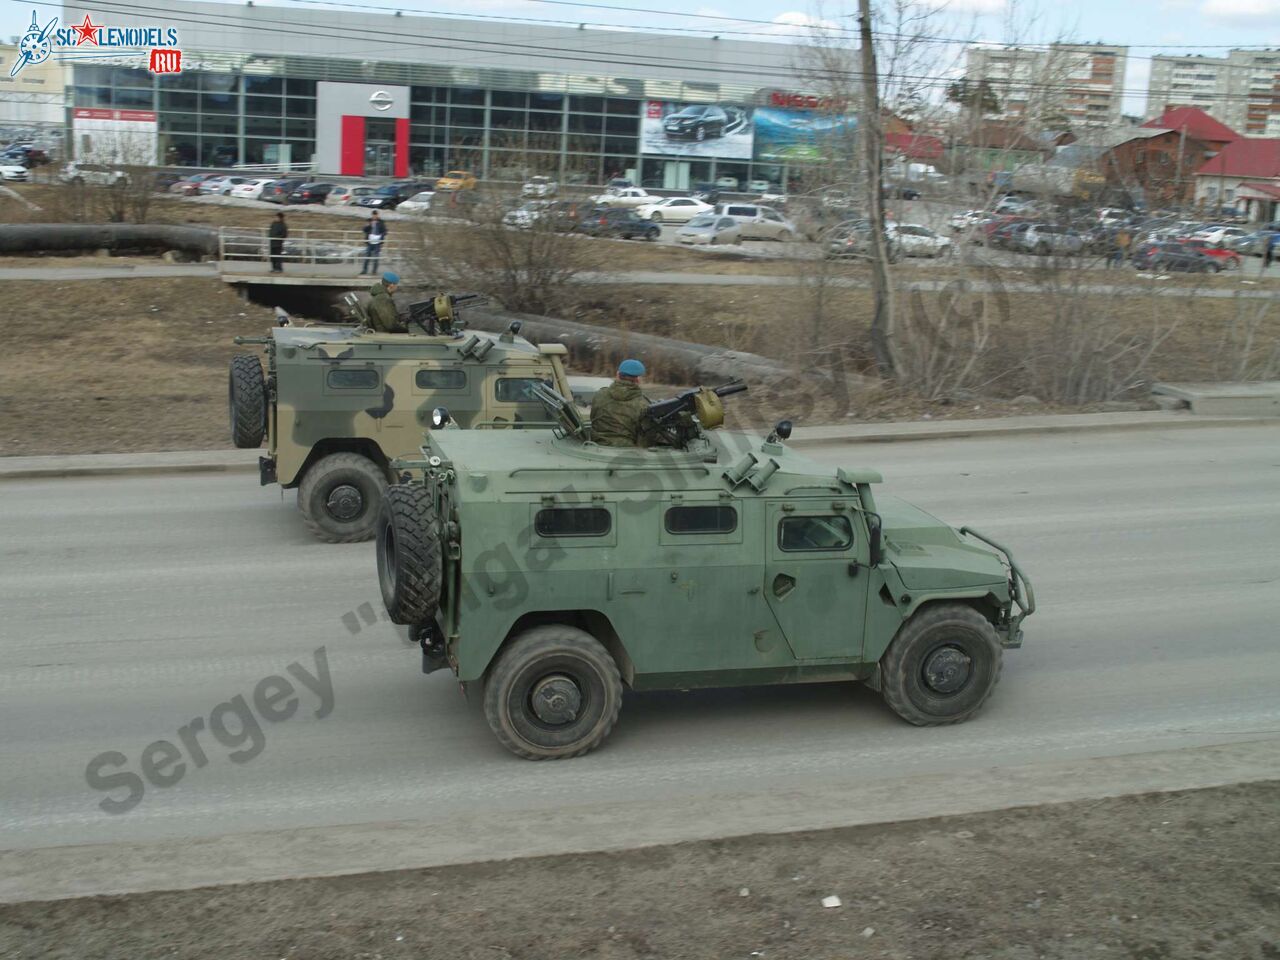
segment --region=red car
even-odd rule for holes
[[[1242,260],[1241,256],[1235,251],[1207,246],[1199,242],[1187,239],[1179,241],[1184,246],[1206,256],[1213,258],[1219,265],[1222,270],[1232,271],[1240,268]]]
[[[178,194],[184,196],[193,196],[197,195],[200,182],[217,175],[205,173],[192,175],[171,185],[168,192]]]

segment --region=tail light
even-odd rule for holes
[[[599,225],[606,226],[608,221],[604,216],[599,219]]]

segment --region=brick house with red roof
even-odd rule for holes
[[[1188,138],[1194,139],[1202,143],[1214,153],[1218,152],[1229,143],[1241,139],[1241,135],[1200,109],[1193,107],[1170,107],[1160,116],[1143,124],[1143,128],[1159,128],[1176,131]]]
[[[1277,209],[1280,205],[1280,138],[1248,138],[1231,142],[1196,172],[1195,201],[1212,205],[1236,205],[1251,221],[1272,221],[1278,219]]]

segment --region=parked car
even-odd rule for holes
[[[461,170],[453,170],[446,173],[435,182],[435,190],[441,191],[450,190],[468,190],[476,188],[478,181],[474,174]]]
[[[325,199],[326,205],[349,205],[359,198],[372,195],[377,188],[370,186],[360,186],[335,184]]]
[[[741,227],[742,239],[771,239],[781,241],[793,240],[796,235],[796,226],[771,207],[755,204],[735,204],[731,203],[715,206],[715,213],[720,216],[728,216],[738,221]]]
[[[200,182],[197,189],[198,195],[213,195],[228,196],[233,187],[247,181],[246,177],[228,176],[215,176]]]
[[[272,203],[285,204],[289,202],[289,198],[293,191],[305,181],[297,178],[274,180],[264,187],[259,199]]]
[[[215,175],[212,174],[202,173],[188,176],[173,183],[168,189],[170,193],[186,196],[192,196],[197,194],[199,183]]]
[[[509,211],[503,216],[502,221],[505,225],[525,229],[530,228],[545,216],[550,208],[554,206],[554,201],[548,200],[528,200],[517,208]]]
[[[1220,248],[1229,245],[1229,241],[1248,235],[1248,231],[1238,227],[1225,225],[1213,225],[1197,231],[1190,238],[1201,242],[1206,246]]]
[[[370,208],[385,210],[396,209],[400,204],[425,188],[413,183],[405,182],[399,182],[385,185],[376,189],[370,195],[362,197],[356,200],[353,205]]]
[[[22,164],[4,163],[0,165],[0,179],[12,182],[24,182],[30,180],[30,174],[28,168]]]
[[[1015,197],[1004,197],[995,205],[994,212],[998,214],[1005,214],[1026,215],[1035,213],[1033,204]]]
[[[1274,231],[1263,229],[1235,239],[1231,245],[1232,251],[1245,256],[1255,256],[1260,257],[1264,256],[1267,244]]]
[[[1177,242],[1142,243],[1132,254],[1131,259],[1135,268],[1141,270],[1159,270],[1172,272],[1217,273],[1221,268],[1213,259]]]
[[[598,207],[589,200],[559,200],[550,202],[541,216],[547,219],[555,230],[565,232],[576,231],[583,219],[591,214]]]
[[[640,217],[632,209],[602,207],[591,211],[589,215],[582,218],[578,224],[578,231],[591,236],[611,237],[625,239],[640,238],[650,241],[655,241],[659,238],[661,229],[659,225]]]
[[[720,198],[720,187],[715,183],[707,181],[695,183],[690,195],[694,199],[700,200],[708,204],[713,205],[719,202]]]
[[[1208,246],[1197,240],[1193,239],[1181,242],[1183,246],[1210,258],[1219,265],[1222,270],[1229,271],[1240,269],[1242,262],[1242,257],[1238,252],[1220,247],[1214,247]]]
[[[957,231],[961,231],[973,226],[986,217],[985,211],[971,209],[954,214],[949,218],[948,223],[952,230]]]
[[[710,138],[723,137],[730,122],[730,117],[722,107],[708,104],[697,104],[687,106],[680,110],[665,117],[662,122],[662,129],[667,139],[687,139],[700,142]]]
[[[1048,224],[1031,224],[1018,235],[1018,245],[1025,251],[1044,256],[1053,255],[1077,255],[1083,252],[1084,244],[1083,238],[1076,232],[1065,227]]]
[[[999,226],[987,237],[987,245],[994,248],[1020,251],[1025,249],[1022,243],[1022,236],[1031,226],[1031,222],[1023,221],[1013,221]]]
[[[331,182],[313,182],[309,181],[299,184],[289,196],[288,203],[295,205],[320,205],[325,203],[328,194],[334,186]]]
[[[658,223],[665,222],[684,223],[699,215],[712,211],[713,205],[691,197],[671,197],[644,204],[635,208],[637,216]]]
[[[909,257],[939,257],[948,253],[951,246],[951,240],[941,236],[925,226],[917,224],[897,224],[893,229],[905,255]]]
[[[766,179],[754,179],[749,182],[748,187],[748,191],[752,193],[763,193],[771,191],[771,183]]]
[[[824,257],[828,259],[859,258],[868,260],[872,254],[872,234],[870,221],[866,219],[846,221],[837,225],[828,232],[823,246]],[[885,239],[889,263],[898,263],[906,253],[897,232],[896,224],[886,224]]]
[[[533,176],[522,185],[522,196],[532,198],[543,198],[554,197],[558,190],[558,183],[550,177],[544,176]]]
[[[642,188],[628,187],[608,190],[603,194],[592,198],[592,202],[597,206],[622,207],[634,208],[662,199],[649,193]]]
[[[435,195],[435,191],[420,191],[402,202],[396,208],[398,212],[410,214],[426,214],[430,209],[432,200]]]
[[[270,178],[252,178],[232,187],[230,192],[231,196],[243,199],[256,200],[261,199],[264,188],[274,181]]]
[[[740,181],[735,177],[725,175],[717,179],[716,184],[720,189],[735,192],[739,192]]]
[[[29,145],[15,144],[6,148],[0,155],[0,163],[7,165],[20,165],[29,168],[47,164],[51,161],[45,150]]]
[[[630,179],[624,178],[611,178],[606,185],[606,192],[629,188],[636,185]]]
[[[736,244],[741,242],[742,229],[738,221],[731,217],[717,215],[713,213],[696,217],[676,230],[676,238],[679,243],[686,244],[711,245]]]

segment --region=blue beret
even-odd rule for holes
[[[626,359],[619,365],[618,372],[619,376],[624,376],[637,377],[645,375],[646,371],[644,365],[640,361],[633,359]]]
[[[387,284],[400,284],[400,278],[398,274],[389,271],[382,274],[382,281]]]

